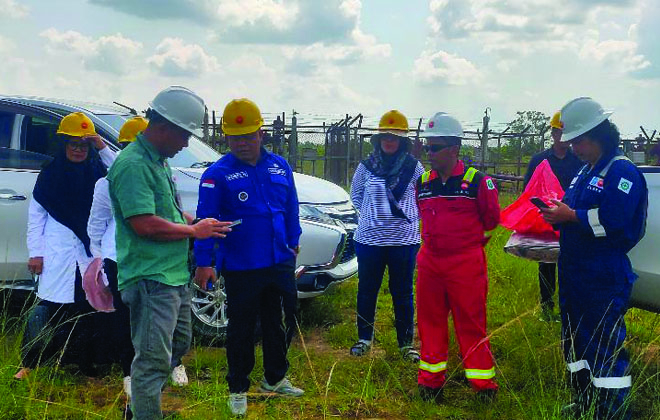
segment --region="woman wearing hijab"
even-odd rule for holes
[[[358,165],[351,186],[351,198],[359,213],[358,227],[354,236],[358,265],[357,323],[359,340],[350,348],[350,355],[362,356],[370,350],[373,341],[375,312],[378,295],[386,266],[389,274],[389,290],[392,296],[398,344],[403,357],[413,362],[419,362],[419,353],[413,348],[414,315],[413,298],[413,278],[416,256],[420,243],[419,221],[414,191],[415,182],[424,171],[423,165],[409,153],[411,144],[407,136],[408,124],[406,117],[398,111],[393,110],[384,114],[379,123],[379,132],[372,137],[373,153]]]
[[[115,155],[95,132],[94,124],[85,114],[79,112],[68,115],[62,119],[57,132],[61,140],[54,159],[43,168],[37,179],[29,208],[27,241],[29,256],[28,268],[38,279],[36,291],[39,300],[28,319],[22,345],[22,369],[14,376],[18,379],[24,378],[31,369],[60,353],[63,355],[71,350],[77,353],[79,367],[85,374],[93,374],[92,359],[84,344],[78,345],[89,329],[91,306],[87,303],[82,286],[82,276],[92,259],[87,226],[96,181],[106,175],[106,169],[114,159]]]

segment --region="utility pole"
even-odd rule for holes
[[[488,162],[488,138],[490,115],[489,117],[490,107],[487,107],[484,112],[482,133],[481,138],[481,147],[482,151],[481,156],[481,170],[486,171],[486,162]]]

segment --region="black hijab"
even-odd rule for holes
[[[401,138],[399,144],[399,149],[392,155],[388,155],[383,152],[379,141],[377,138],[373,140],[374,151],[361,163],[375,176],[384,179],[385,181],[389,205],[393,216],[405,219],[410,222],[409,218],[405,215],[399,204],[401,199],[414,175],[418,162],[408,151],[411,142],[406,138]]]
[[[66,141],[61,141],[55,158],[43,168],[38,176],[33,193],[33,198],[57,221],[73,231],[83,244],[88,256],[92,256],[89,247],[90,241],[87,231],[87,225],[92,203],[95,184],[98,179],[106,175],[107,171],[103,164],[93,144],[90,144],[87,160],[75,164],[66,158]]]

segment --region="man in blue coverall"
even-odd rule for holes
[[[626,334],[624,316],[627,310],[633,283],[636,278],[627,254],[644,235],[647,215],[648,193],[644,175],[619,150],[620,135],[615,125],[607,119],[611,114],[590,98],[576,98],[561,109],[561,119],[564,126],[563,141],[569,141],[574,151],[586,164],[572,181],[562,202],[554,201],[555,206],[542,211],[547,222],[560,226],[559,292],[565,355],[571,377],[571,383],[576,393],[576,401],[565,408],[578,417],[593,414],[596,419],[630,419],[630,410],[626,401],[632,382],[629,372],[629,357],[623,345]]]
[[[242,220],[223,241],[201,240],[195,242],[195,254],[197,265],[195,283],[205,289],[209,281],[215,284],[216,274],[212,266],[212,260],[224,278],[228,305],[227,352],[228,370],[227,379],[230,393],[229,406],[233,415],[244,415],[247,409],[246,393],[250,386],[249,375],[254,366],[254,335],[256,320],[260,317],[263,342],[264,376],[258,391],[296,397],[303,394],[302,390],[293,386],[286,377],[288,367],[287,352],[296,322],[297,291],[294,272],[301,231],[299,220],[299,205],[292,170],[285,159],[264,149],[261,144],[263,119],[257,105],[247,99],[238,99],[230,102],[224,110],[222,126],[231,152],[207,169],[201,178],[197,218],[221,217],[225,220]],[[286,319],[283,324],[283,311]]]

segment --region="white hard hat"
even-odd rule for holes
[[[427,122],[425,130],[419,136],[425,138],[434,137],[457,137],[462,138],[464,133],[462,126],[458,120],[444,112],[438,112]]]
[[[567,142],[576,138],[594,128],[611,116],[614,111],[604,110],[600,104],[588,97],[579,97],[567,103],[560,111],[561,119],[563,126],[563,134],[561,140],[563,142]]]
[[[199,137],[202,137],[202,125],[205,113],[205,105],[203,99],[187,88],[180,86],[171,86],[158,93],[154,99],[148,104],[151,108],[170,122]]]

